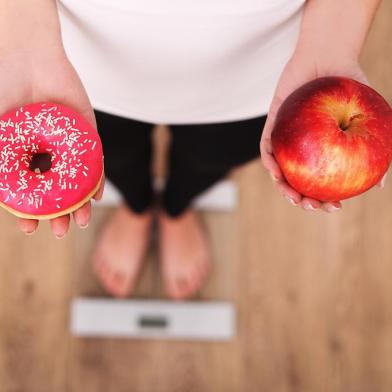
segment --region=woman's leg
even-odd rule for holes
[[[119,297],[128,296],[135,285],[139,272],[145,257],[145,252],[149,241],[150,227],[152,219],[151,205],[153,196],[150,167],[151,163],[151,133],[154,125],[116,116],[95,110],[98,129],[103,145],[105,160],[105,172],[107,177],[119,190],[125,202],[115,211],[103,228],[98,239],[93,258],[94,269],[103,286],[112,294]]]
[[[173,217],[178,216],[188,207],[193,199],[205,190],[227,175],[231,169],[260,157],[259,144],[266,116],[246,120],[216,124],[188,125],[171,126],[172,141],[170,146],[169,175],[162,201],[163,206],[169,215]]]
[[[138,213],[145,211],[151,204],[153,197],[151,170],[151,160],[152,148],[151,137],[153,128],[153,124],[133,120],[113,115],[103,112],[95,110],[98,131],[102,141],[105,160],[105,173],[107,177],[116,187],[122,195],[129,208]]]
[[[254,159],[259,159],[259,144],[266,117],[258,118],[242,121],[217,124],[173,126],[171,128],[172,139],[169,151],[169,176],[162,197],[162,208],[159,212],[160,248],[160,256],[165,288],[170,296],[176,298],[184,298],[190,296],[200,289],[204,282],[210,267],[210,254],[208,238],[194,210],[189,208],[192,201],[195,197],[228,174],[231,169]]]

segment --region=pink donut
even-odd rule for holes
[[[101,142],[97,131],[87,121],[84,117],[70,108],[62,105],[51,103],[35,103],[16,108],[0,116],[0,205],[18,217],[37,219],[49,219],[70,213],[86,203],[98,190],[103,174],[103,154]]]

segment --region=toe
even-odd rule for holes
[[[206,258],[206,261],[202,264],[201,271],[202,271],[201,274],[202,280],[205,280],[207,278],[211,271],[211,266],[212,266],[211,262],[209,258]]]
[[[110,265],[104,260],[100,260],[99,264],[95,264],[95,269],[97,277],[102,286],[107,290],[111,289],[111,270]]]
[[[102,260],[98,261],[97,259],[95,266],[98,278],[103,286],[111,295],[121,298],[126,297],[130,295],[132,291],[134,283],[134,279],[131,273],[115,268],[110,264]]]
[[[165,263],[167,265],[172,265],[177,267],[177,268],[168,268],[162,272],[165,284],[165,291],[169,297],[176,300],[189,298],[195,295],[203,286],[209,273],[210,267],[209,257],[206,257],[205,260],[196,260],[186,267],[178,268],[178,264],[169,262]]]
[[[175,292],[177,297],[182,298],[189,292],[190,280],[188,276],[183,275],[176,278],[175,283]]]
[[[102,277],[102,281],[103,285],[108,292],[112,295],[116,297],[120,297],[122,293],[122,292],[116,283],[116,275],[119,273],[111,269],[107,268],[104,270],[104,274]]]
[[[188,298],[190,296],[194,293],[194,280],[190,274],[186,274],[185,272],[181,272],[176,274],[168,283],[167,290],[166,290],[169,297],[175,300],[179,300]]]
[[[92,264],[93,270],[95,274],[99,279],[103,273],[102,271],[104,264],[104,260],[102,257],[96,256],[93,259]]]
[[[115,272],[114,272],[111,279],[112,287],[112,293],[117,297],[124,297],[128,296],[131,292],[131,290],[127,283],[128,283],[128,281],[127,277],[123,272],[117,271]]]
[[[128,208],[119,207],[115,212],[111,218],[105,225],[99,237],[92,259],[93,267],[96,272],[97,278],[105,289],[113,296],[123,297],[130,294],[136,281],[140,269],[144,260],[144,255],[149,233],[148,230],[151,222],[152,212],[141,217],[137,214],[133,214]],[[88,220],[90,204],[89,206],[79,210],[74,214],[75,222],[79,225],[84,226]]]
[[[110,269],[108,263],[107,263],[103,261],[97,268],[98,278],[105,288],[107,287],[110,275]]]
[[[172,299],[180,299],[181,297],[181,289],[184,285],[185,283],[183,275],[175,274],[171,271],[167,271],[166,270],[164,282],[165,280],[165,290],[167,295]]]

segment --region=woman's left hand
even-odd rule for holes
[[[287,97],[296,89],[307,82],[320,77],[331,76],[338,76],[351,78],[368,85],[368,81],[356,59],[344,58],[325,60],[318,56],[317,59],[307,52],[296,51],[285,67],[282,73],[275,92],[263,132],[260,144],[261,157],[263,164],[270,174],[278,191],[290,202],[294,205],[300,206],[306,210],[315,210],[320,209],[331,212],[341,209],[341,202],[325,202],[305,197],[292,188],[285,179],[280,168],[273,155],[271,144],[271,135],[277,113],[280,106]],[[382,180],[379,186],[383,186]],[[327,52],[325,57],[329,57]]]

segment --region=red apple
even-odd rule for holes
[[[382,96],[368,86],[351,79],[339,77],[322,77],[307,83],[296,90],[285,100],[278,111],[271,137],[273,153],[288,183],[302,195],[322,201],[337,201],[349,198],[364,192],[379,182],[389,167],[392,157],[392,109]]]

